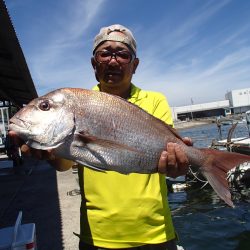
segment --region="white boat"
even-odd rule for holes
[[[210,148],[232,152],[240,153],[243,154],[250,155],[250,137],[242,137],[232,138],[233,133],[237,125],[237,123],[233,124],[231,129],[229,130],[227,138],[228,139],[218,140],[219,141],[213,140],[211,145]],[[246,184],[248,187],[250,184],[250,163],[243,163],[228,172],[228,181],[235,186],[235,185]],[[250,111],[249,113],[249,117],[246,113],[246,118],[248,126],[250,123]],[[249,131],[249,126],[248,128],[248,133]]]
[[[250,155],[250,138],[248,137],[239,137],[237,138],[231,138],[231,139],[229,142],[228,139],[226,139],[217,141],[213,141],[211,147],[212,148],[220,150],[226,150],[230,152],[236,152],[238,153]]]

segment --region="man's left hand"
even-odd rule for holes
[[[175,178],[179,176],[184,175],[188,172],[189,166],[189,162],[187,157],[185,153],[182,149],[181,146],[175,143],[168,143],[167,146],[167,150],[162,152],[159,162],[158,167],[158,172],[164,174],[165,174],[170,177]],[[190,138],[183,138],[183,142],[184,141],[186,145],[191,146],[192,142]]]

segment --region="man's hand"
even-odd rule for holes
[[[9,131],[9,135],[15,144],[15,145],[19,146],[24,156],[31,156],[40,160],[47,160],[50,164],[52,166],[57,170],[60,171],[65,171],[71,168],[73,164],[73,162],[65,159],[60,158],[56,158],[54,154],[53,155],[53,150],[42,150],[34,149],[25,144],[16,134],[14,131]]]
[[[167,148],[167,150],[162,152],[159,162],[158,167],[158,172],[164,174],[165,174],[170,177],[175,178],[179,176],[184,175],[188,172],[189,167],[189,163],[188,159],[186,155],[178,144],[174,143],[168,143]],[[192,142],[190,138],[189,138],[184,137],[183,140],[187,146],[192,146]]]
[[[20,147],[22,153],[26,156],[32,156],[40,160],[52,160],[55,158],[52,152],[52,150],[44,151],[46,150],[39,150],[31,148],[24,143],[16,134],[14,131],[9,131],[8,135],[9,135],[14,144],[18,147]]]

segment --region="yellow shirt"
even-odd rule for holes
[[[81,218],[81,230],[80,237],[83,242],[93,245],[106,248],[125,248],[134,247],[146,244],[152,244],[161,243],[175,238],[175,234],[167,199],[167,190],[165,176],[157,173],[153,174],[134,174],[124,175],[113,171],[101,172],[90,169],[86,167],[79,167],[79,180],[82,193]],[[130,102],[135,104],[142,108],[151,114],[169,124],[173,125],[172,117],[170,108],[166,99],[162,94],[154,92],[144,91],[132,85]],[[93,90],[99,90],[98,85]]]

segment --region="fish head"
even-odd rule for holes
[[[47,149],[56,148],[64,142],[65,138],[69,136],[73,133],[75,125],[74,124],[74,115],[73,111],[66,94],[60,90],[56,90],[48,94],[33,100],[27,105],[14,115],[10,120],[9,130],[14,131],[20,138],[24,140],[26,144],[33,148],[46,150]]]

